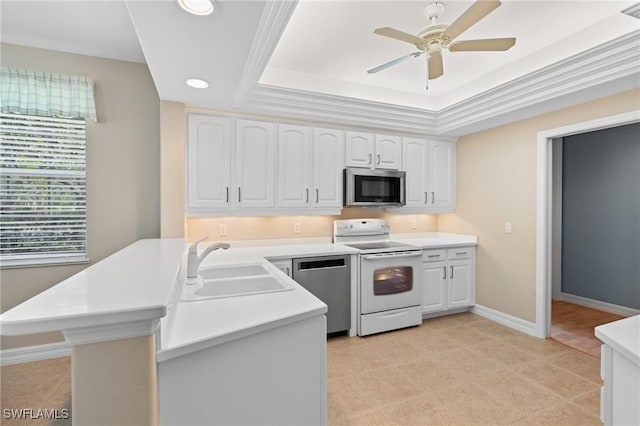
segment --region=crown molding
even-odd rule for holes
[[[449,134],[474,124],[501,116],[505,117],[505,122],[510,122],[510,116],[518,120],[544,112],[531,107],[554,100],[575,94],[576,103],[585,101],[584,96],[579,96],[579,92],[587,90],[593,87],[640,75],[640,31],[635,31],[516,79],[446,108],[438,112],[438,134]],[[524,109],[531,109],[532,114],[518,114]],[[616,85],[609,85],[611,93],[615,93]],[[626,85],[620,85],[619,91],[627,89]],[[568,106],[566,98],[560,107]],[[553,106],[548,104],[547,111],[553,110]],[[598,93],[598,97],[607,95]],[[635,82],[640,82],[636,77]]]
[[[636,18],[640,20],[640,2],[636,4],[631,6],[621,11],[623,13]]]
[[[258,82],[297,4],[297,0],[267,2],[245,66],[233,105],[233,110],[335,124],[431,135],[458,136],[519,120],[627,90],[640,87],[640,31],[635,31],[491,89],[438,111],[398,105],[260,84]],[[640,14],[640,3],[623,11],[634,16]]]
[[[282,0],[265,2],[265,6],[259,22],[258,27],[243,70],[233,103],[234,108],[243,103],[243,100],[256,86],[296,7],[299,0]]]

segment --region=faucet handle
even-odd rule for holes
[[[189,246],[189,252],[193,253],[197,253],[197,247],[199,243],[203,242],[208,239],[208,236],[206,236],[201,239],[193,243]]]

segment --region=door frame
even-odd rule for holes
[[[553,191],[552,185],[553,159],[553,140],[557,138],[640,122],[640,109],[628,112],[542,131],[537,133],[537,187],[536,242],[536,336],[542,338],[550,337],[551,320],[552,270],[552,251],[553,205],[552,201]]]

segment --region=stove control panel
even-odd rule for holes
[[[390,230],[389,224],[383,219],[351,219],[347,220],[340,220],[334,221],[334,237],[363,236],[371,236],[388,235]]]

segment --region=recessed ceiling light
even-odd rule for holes
[[[214,4],[212,0],[178,0],[178,4],[186,11],[192,14],[197,15],[208,15],[212,13],[214,9]]]
[[[209,87],[209,83],[201,79],[193,78],[191,79],[186,80],[186,84],[191,87],[201,89]]]

